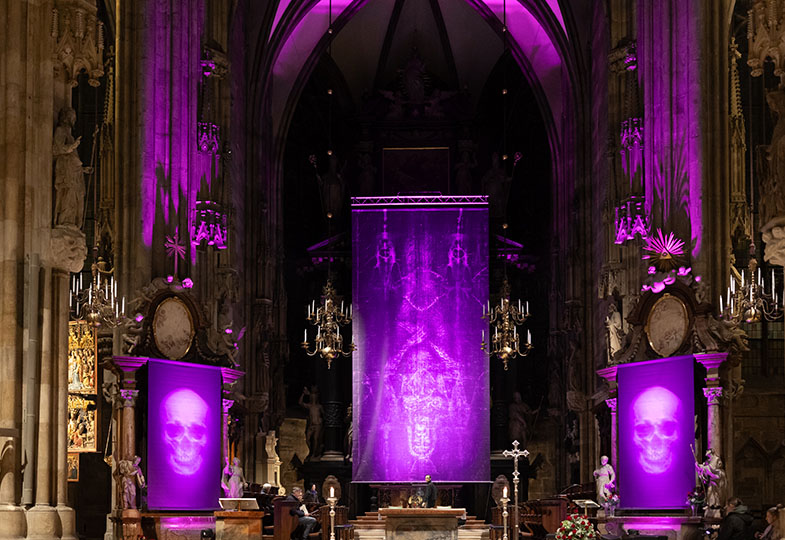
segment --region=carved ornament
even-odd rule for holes
[[[51,35],[54,40],[55,73],[64,68],[67,84],[74,88],[78,85],[77,78],[82,69],[86,71],[89,77],[88,83],[95,88],[100,85],[99,79],[104,75],[103,64],[104,36],[103,24],[98,20],[96,4],[87,0],[55,0],[51,20]]]

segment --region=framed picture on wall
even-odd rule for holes
[[[69,482],[79,482],[79,475],[80,453],[75,453],[69,452],[67,455],[67,478]]]

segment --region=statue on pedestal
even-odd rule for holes
[[[242,498],[244,487],[247,485],[240,462],[240,458],[234,457],[231,465],[227,464],[223,471],[221,485],[227,498]]]
[[[613,468],[609,463],[609,460],[607,456],[601,456],[601,467],[593,471],[594,477],[595,476],[597,497],[599,504],[603,505],[610,499],[615,482],[615,472]]]
[[[142,459],[138,456],[134,456],[134,460],[119,460],[115,474],[115,476],[120,477],[122,492],[122,505],[123,509],[137,509],[137,495],[136,488],[143,489],[146,485],[144,476],[139,465]]]
[[[72,132],[76,119],[76,114],[73,108],[65,107],[59,113],[58,124],[54,133],[52,150],[55,163],[54,169],[56,195],[55,199],[54,222],[55,226],[68,226],[81,229],[83,223],[85,188],[83,173],[92,171],[91,167],[83,167],[77,151],[81,141],[81,137],[74,139]]]
[[[608,364],[612,363],[615,353],[621,350],[624,337],[624,333],[622,323],[622,318],[615,303],[611,302],[608,307],[608,312],[605,321],[607,332]]]
[[[299,405],[307,409],[308,413],[306,428],[306,440],[309,450],[309,458],[314,458],[321,455],[321,451],[323,434],[323,408],[319,401],[317,388],[315,386],[310,390],[305,386],[299,400]],[[304,399],[307,395],[310,400],[306,403]]]
[[[724,508],[727,497],[727,479],[722,462],[719,456],[715,453],[713,449],[709,449],[706,453],[706,457],[704,463],[698,463],[696,458],[695,465],[698,475],[704,486],[706,494],[704,516],[706,518],[718,518],[722,517],[721,511]]]

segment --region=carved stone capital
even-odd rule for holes
[[[134,407],[139,394],[139,390],[126,389],[122,389],[119,391],[120,395],[120,401],[123,407]]]
[[[610,398],[605,400],[605,402],[609,408],[611,412],[615,414],[617,410],[617,398]]]
[[[222,402],[222,409],[224,414],[228,414],[228,413],[230,409],[233,405],[234,404],[234,400],[227,399],[223,399]]]
[[[72,273],[77,273],[82,270],[87,253],[85,235],[78,228],[70,226],[58,226],[52,229],[50,240],[50,259],[48,262],[54,267]]]
[[[723,387],[708,387],[703,389],[703,393],[706,398],[709,405],[715,405],[719,404],[721,399],[723,395]]]

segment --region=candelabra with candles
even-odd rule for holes
[[[314,356],[318,354],[327,361],[328,370],[333,360],[340,356],[348,357],[357,348],[352,341],[345,350],[340,328],[352,322],[352,308],[351,303],[346,310],[343,301],[340,302],[340,307],[338,307],[337,296],[329,278],[323,290],[322,304],[317,306],[314,301],[308,306],[306,320],[317,328],[313,350],[308,341],[308,329],[304,333],[304,340],[301,345],[309,356]]]
[[[531,339],[531,333],[527,329],[526,341],[522,343],[517,327],[523,324],[529,317],[528,301],[523,304],[518,299],[517,308],[510,300],[511,289],[509,283],[505,278],[502,287],[500,300],[498,306],[491,306],[489,301],[487,306],[483,306],[483,318],[487,318],[493,327],[489,345],[486,341],[483,329],[481,348],[492,355],[497,355],[503,362],[505,371],[507,370],[509,360],[518,356],[525,356],[532,350]]]
[[[97,327],[102,325],[113,328],[126,323],[125,298],[118,294],[116,281],[111,270],[106,270],[106,263],[94,254],[94,261],[91,267],[91,277],[88,287],[84,287],[82,274],[72,276],[69,303],[70,309],[77,319],[82,319]],[[94,248],[94,252],[98,250]]]
[[[782,295],[777,293],[775,271],[771,268],[770,283],[766,283],[767,279],[761,271],[754,255],[754,243],[750,249],[751,253],[748,268],[742,270],[740,274],[732,267],[730,278],[730,283],[724,296],[720,294],[720,314],[723,319],[737,323],[757,323],[763,318],[769,321],[775,321],[783,315],[782,302]]]
[[[334,492],[334,486],[330,486],[330,495],[327,499],[328,504],[330,508],[329,517],[330,515],[330,540],[335,540],[334,524],[335,514],[335,506],[337,502]]]
[[[502,504],[503,529],[503,533],[502,540],[508,540],[507,528],[508,508],[508,504],[509,500],[508,495],[508,490],[507,486],[503,486],[503,496],[499,499]]]

